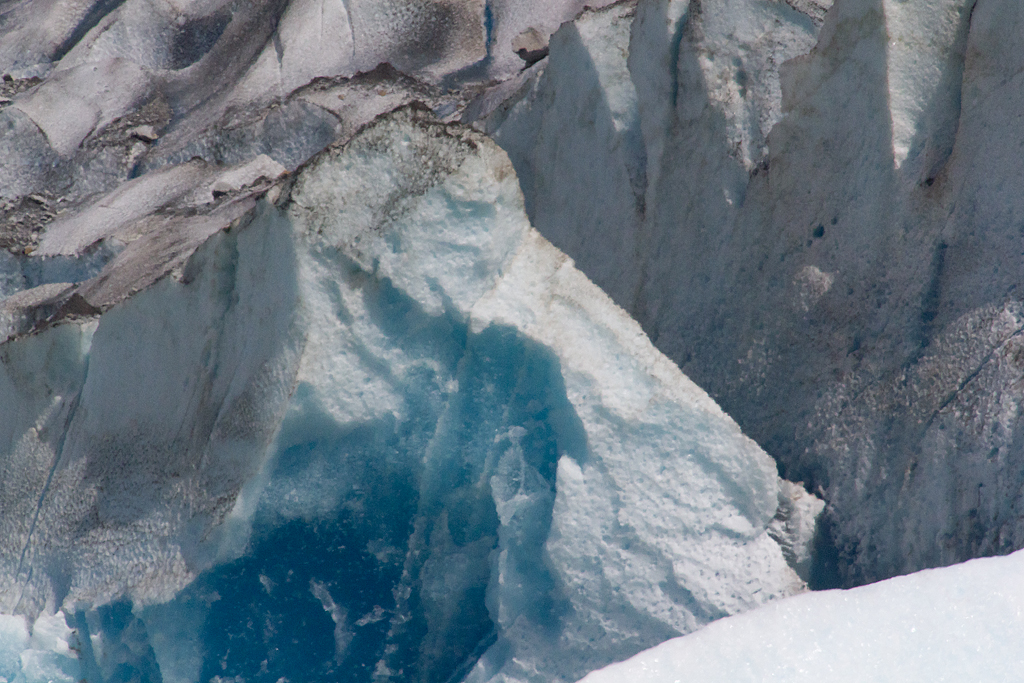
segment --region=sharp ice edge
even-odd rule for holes
[[[774,464],[710,399],[650,344],[637,325],[528,224],[517,180],[504,152],[470,129],[436,123],[416,109],[403,109],[370,125],[344,147],[329,149],[303,168],[278,206],[262,200],[246,219],[206,238],[179,270],[91,319],[63,324],[7,342],[0,397],[21,410],[5,423],[9,465],[26,483],[43,476],[43,457],[63,438],[62,459],[38,507],[38,522],[30,537],[19,531],[20,514],[4,515],[5,542],[23,544],[32,573],[7,573],[3,590],[29,618],[63,607],[80,643],[80,666],[107,681],[119,665],[174,681],[208,680],[212,675],[328,676],[445,677],[474,664],[467,680],[567,680],[718,618],[802,589],[802,584],[766,530],[779,504]],[[19,490],[3,491],[4,509],[16,511],[24,499]],[[55,418],[72,401],[78,406],[67,428]],[[293,644],[290,628],[306,621],[302,644]]]

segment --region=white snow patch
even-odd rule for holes
[[[935,681],[1014,681],[1024,669],[1024,584],[1019,580],[1024,568],[1024,551],[1009,556],[974,560],[948,568],[928,570],[850,590],[809,593],[783,600],[745,614],[718,621],[693,634],[661,644],[630,659],[587,675],[580,683],[678,683],[759,683],[776,680],[798,683],[873,681],[898,681],[902,683],[931,683]]]

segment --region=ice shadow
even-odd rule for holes
[[[255,513],[252,534],[245,556],[206,571],[170,603],[147,610],[147,625],[166,641],[174,629],[187,633],[200,679],[241,677],[249,681],[371,681],[382,665],[408,679],[441,683],[471,666],[493,640],[496,629],[487,594],[496,589],[495,558],[499,546],[515,558],[531,588],[519,608],[533,621],[557,623],[557,596],[542,555],[554,502],[556,462],[563,453],[583,459],[587,438],[564,389],[558,358],[548,349],[508,326],[491,326],[474,335],[455,311],[433,317],[389,282],[342,267],[341,284],[361,290],[365,313],[388,342],[411,356],[437,360],[389,378],[405,397],[402,411],[355,423],[341,423],[324,408],[313,386],[299,385],[277,436],[270,477]],[[515,496],[528,500],[503,524],[495,505]],[[342,321],[354,315],[339,305],[336,313]],[[177,625],[160,632],[160,624]]]
[[[748,172],[729,148],[725,116],[713,101],[701,61],[699,4],[694,2],[674,33],[666,32],[662,49],[677,54],[674,75],[675,105],[669,120],[661,167],[649,173],[656,180],[645,224],[645,277],[636,315],[656,345],[712,396],[777,461],[782,475],[816,490],[853,467],[833,454],[820,436],[822,419],[845,420],[845,416],[821,416],[822,390],[854,370],[867,349],[892,342],[886,338],[888,286],[885,270],[893,252],[892,209],[896,187],[887,68],[887,33],[881,0],[834,6],[813,52],[786,63],[781,70],[783,117],[768,134],[768,157]],[[837,570],[826,565],[853,561],[850,553],[833,548],[849,542],[838,525],[820,538],[817,551],[822,554],[816,585],[833,585]],[[796,282],[803,268],[813,267],[834,276],[829,289],[806,309],[794,304]],[[859,353],[850,352],[850,336],[864,340]]]
[[[938,177],[952,153],[959,125],[963,81],[970,23],[975,1],[970,1],[960,8],[954,40],[948,49],[948,55],[939,72],[934,93],[922,110],[928,114],[920,119],[910,142],[907,156],[900,168],[901,179],[905,182],[914,182],[930,187]]]
[[[507,152],[518,176],[530,222],[549,241],[574,259],[575,265],[618,304],[631,311],[641,276],[635,266],[638,233],[644,212],[646,187],[646,150],[641,133],[638,111],[631,117],[619,111],[619,121],[610,106],[595,61],[574,23],[566,23],[552,36],[547,66],[522,100],[503,117],[499,114],[486,124],[494,139]],[[601,12],[620,12],[617,6]]]

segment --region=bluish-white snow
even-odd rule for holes
[[[1024,670],[1024,593],[1024,551],[1004,557],[977,559],[951,567],[927,570],[854,589],[809,593],[779,601],[753,612],[723,619],[694,634],[675,639],[587,676],[580,683],[762,683],[769,680],[796,683],[871,681],[875,683],[1007,682],[1019,680]]]

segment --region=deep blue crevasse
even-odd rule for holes
[[[508,326],[493,325],[474,335],[455,311],[433,317],[390,283],[349,268],[343,279],[360,291],[371,321],[412,363],[390,382],[404,396],[403,412],[356,424],[340,424],[321,407],[314,388],[300,384],[278,434],[271,475],[256,512],[246,555],[204,572],[170,603],[141,611],[141,619],[131,616],[130,602],[100,609],[125,614],[135,623],[130,640],[110,619],[102,620],[105,661],[119,651],[120,669],[103,660],[82,669],[89,680],[154,682],[162,680],[147,638],[176,638],[173,632],[157,633],[163,624],[192,622],[202,660],[200,680],[291,681],[369,681],[386,669],[394,680],[442,682],[461,677],[497,635],[486,601],[500,537],[525,586],[520,611],[533,621],[556,630],[562,603],[544,560],[543,547],[551,521],[558,457],[585,458],[586,434],[567,396],[558,359],[550,350]],[[494,496],[528,498],[501,530]],[[389,365],[365,347],[362,360],[389,378]],[[337,297],[337,315],[343,322],[353,318]],[[501,490],[491,490],[495,474]]]

